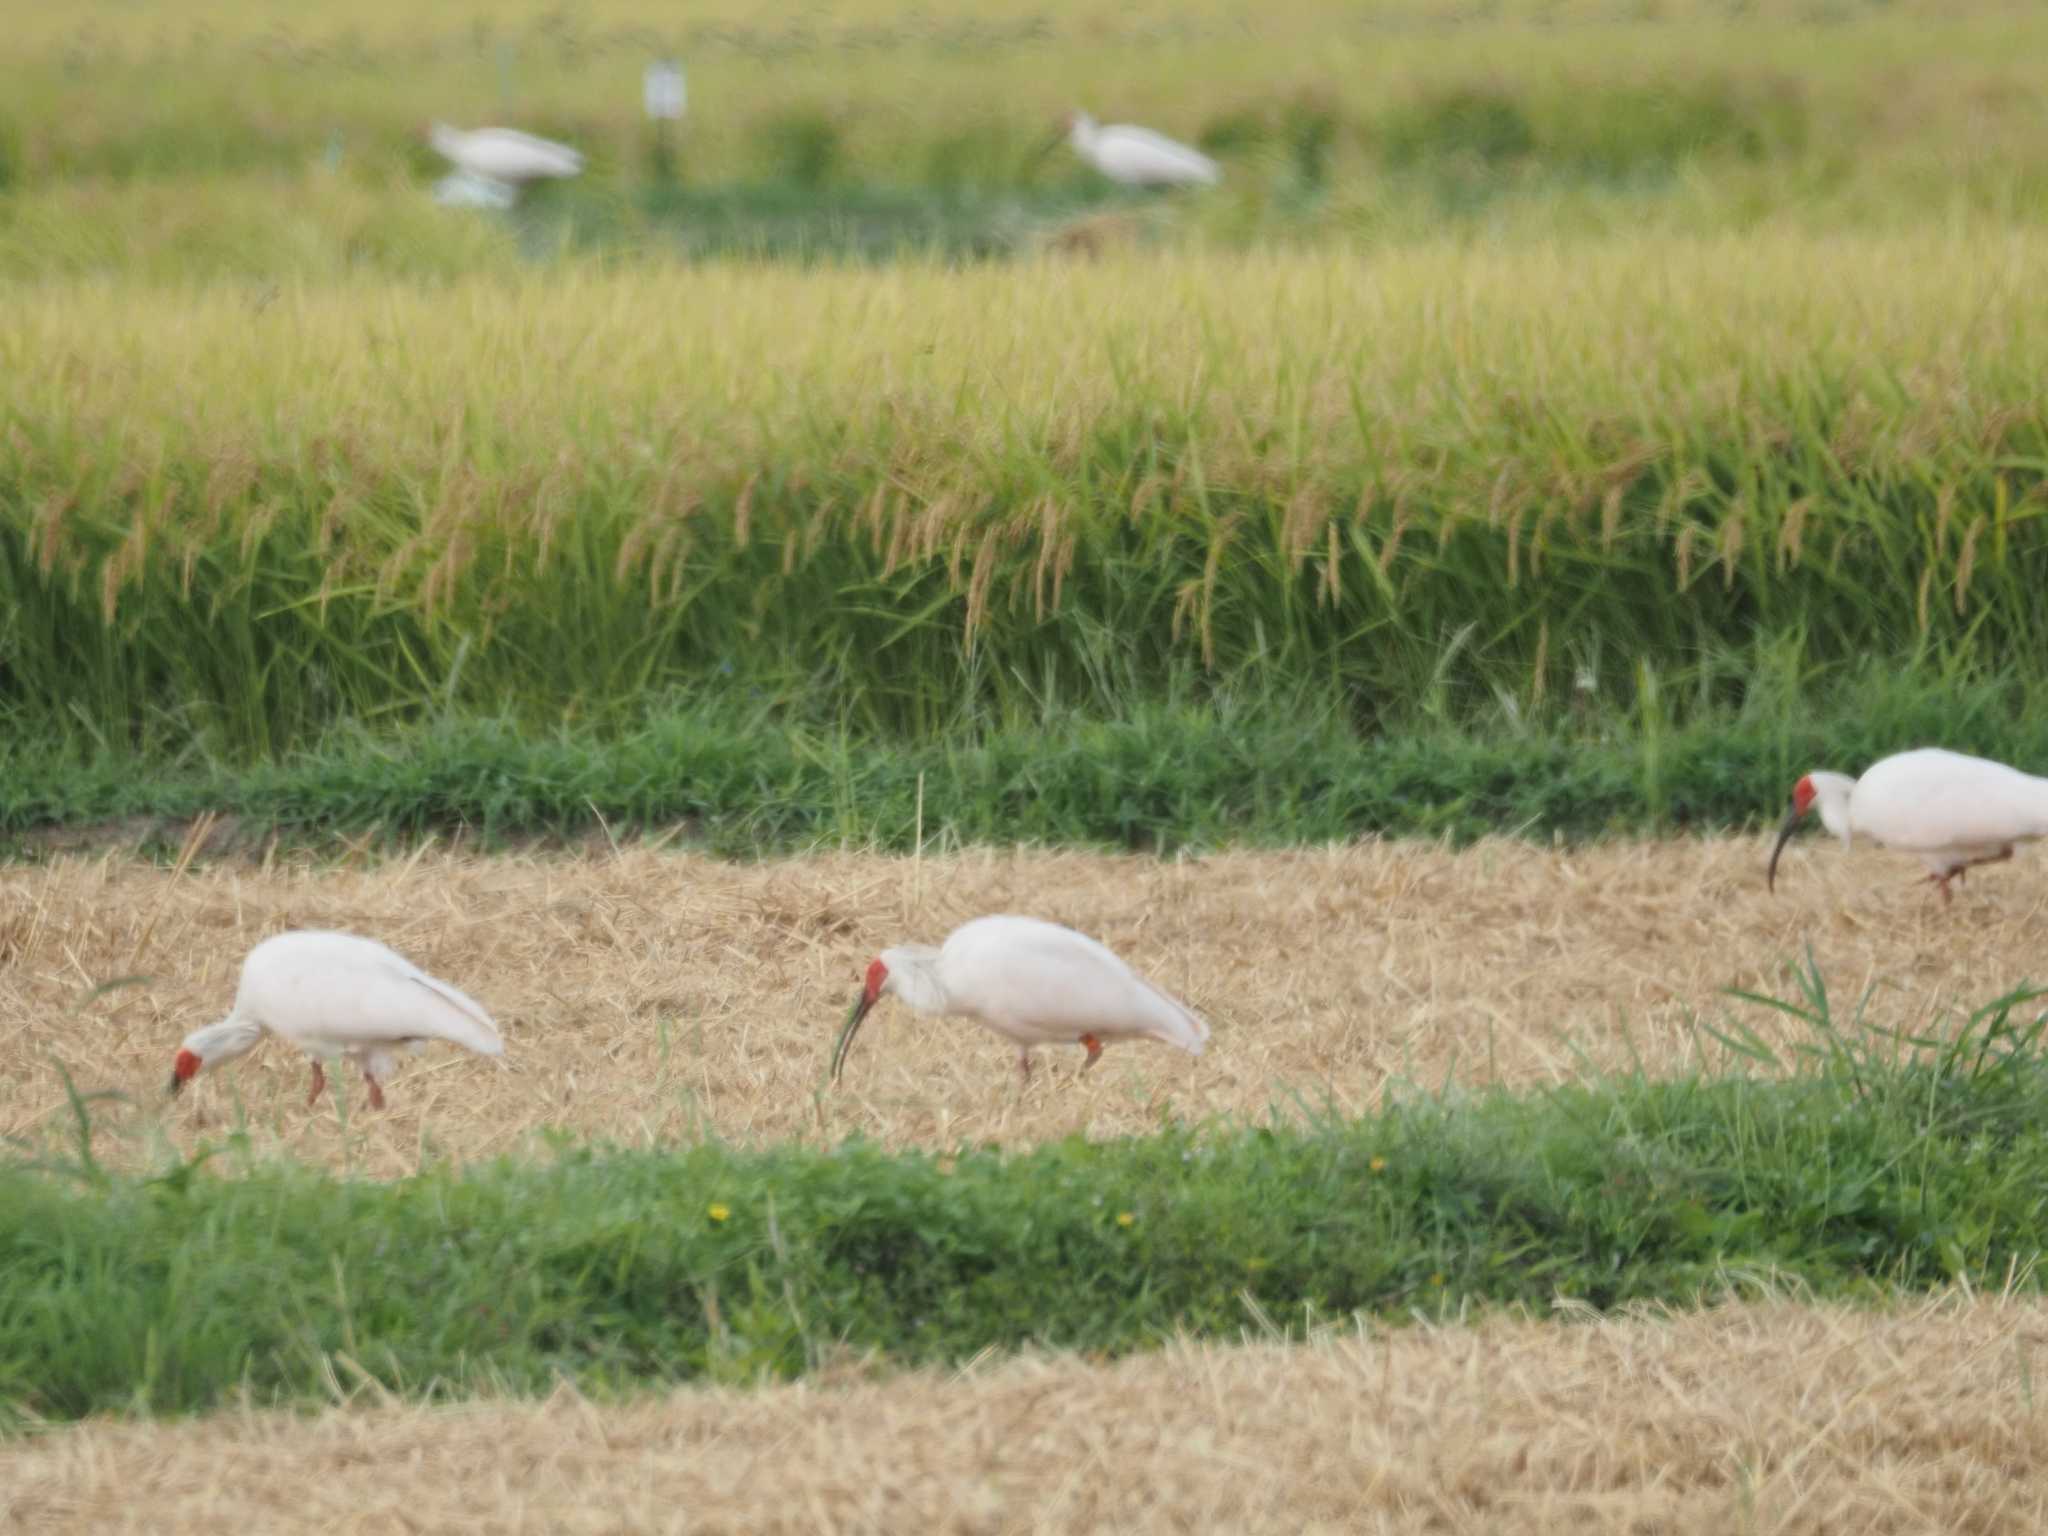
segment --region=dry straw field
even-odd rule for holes
[[[2031,1388],[2048,1321],[2032,1302],[1950,1295],[1889,1315],[1767,1301],[1565,1323],[1523,1320],[1326,1336],[1306,1345],[1180,1346],[1111,1364],[1033,1357],[946,1373],[815,1381],[763,1389],[696,1390],[605,1408],[563,1389],[548,1401],[417,1408],[357,1399],[317,1417],[234,1412],[183,1425],[100,1425],[0,1449],[0,1522],[19,1530],[195,1532],[880,1532],[959,1536],[1036,1532],[1572,1532],[1579,1536],[1781,1533],[2037,1532],[2048,1519],[2048,1430]]]
[[[1355,1114],[1401,1083],[1540,1084],[1635,1065],[1660,1075],[1721,1054],[1689,1021],[1737,1015],[1780,1040],[1797,1026],[1721,995],[1729,986],[1793,996],[1789,969],[1810,947],[1838,1000],[1838,1019],[1868,989],[1872,1023],[1919,1030],[2040,973],[2037,939],[2048,883],[2029,860],[1978,875],[1947,909],[1897,856],[1808,841],[1787,855],[1775,897],[1764,891],[1762,841],[1737,838],[1548,850],[1503,840],[1456,852],[1414,842],[1165,861],[1065,853],[976,851],[915,859],[845,853],[745,866],[632,847],[597,855],[484,859],[434,850],[355,868],[226,862],[174,870],[108,858],[73,858],[0,872],[0,1134],[37,1140],[70,1131],[60,1064],[80,1088],[127,1095],[97,1107],[101,1157],[132,1166],[245,1126],[255,1149],[372,1175],[400,1174],[438,1156],[472,1159],[531,1149],[545,1127],[631,1145],[713,1136],[746,1143],[864,1137],[922,1147],[1143,1133],[1168,1116],[1193,1121],[1325,1103]],[[1216,1030],[1204,1059],[1133,1043],[1081,1076],[1078,1052],[1052,1051],[1024,1088],[1005,1043],[965,1022],[923,1022],[891,1002],[868,1025],[839,1090],[825,1085],[828,1047],[868,957],[901,938],[937,939],[964,917],[1004,909],[1046,915],[1095,933],[1208,1015]],[[359,1094],[307,1111],[304,1060],[275,1042],[169,1103],[165,1077],[180,1037],[226,1012],[241,955],[264,934],[311,925],[370,932],[475,993],[498,1015],[510,1046],[503,1066],[440,1047],[399,1071],[386,1114],[370,1115]]]

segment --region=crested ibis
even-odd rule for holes
[[[969,1017],[1019,1045],[1019,1068],[1028,1079],[1034,1046],[1077,1042],[1088,1052],[1084,1070],[1094,1065],[1107,1041],[1145,1037],[1201,1055],[1210,1027],[1190,1009],[1142,977],[1101,943],[1064,926],[1024,916],[994,915],[972,919],[953,930],[940,947],[909,944],[884,949],[867,969],[864,985],[839,1034],[832,1056],[831,1077],[838,1081],[859,1026],[883,995],[894,994],[920,1014]]]
[[[366,938],[341,932],[291,931],[261,941],[245,958],[233,1007],[225,1019],[187,1035],[176,1056],[168,1090],[174,1095],[196,1074],[247,1053],[267,1030],[312,1057],[311,1108],[325,1086],[323,1060],[348,1056],[361,1069],[373,1108],[385,1107],[381,1084],[389,1077],[400,1048],[420,1049],[430,1040],[445,1040],[485,1056],[501,1056],[504,1046],[495,1024],[480,1004],[450,984],[427,974],[386,946]]]
[[[1171,186],[1212,186],[1222,178],[1216,161],[1194,149],[1148,129],[1127,124],[1099,125],[1089,114],[1077,110],[1064,117],[1054,143],[1061,137],[1085,160],[1111,181],[1131,187]]]
[[[434,149],[454,165],[458,174],[437,185],[437,195],[442,201],[499,206],[507,205],[520,189],[533,181],[574,177],[582,172],[585,157],[571,147],[516,130],[493,127],[464,131],[436,122],[427,129],[427,136]]]
[[[1922,748],[1889,756],[1872,765],[1859,779],[1828,771],[1810,771],[1794,785],[1790,810],[1780,828],[1767,871],[1767,885],[1774,890],[1775,870],[1783,847],[1808,811],[1817,807],[1824,827],[1849,845],[1857,834],[1922,859],[1945,901],[1951,899],[1949,881],[1971,866],[2012,858],[2016,845],[2048,836],[2048,781],[1994,761],[1936,748]]]

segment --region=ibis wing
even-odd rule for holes
[[[386,947],[353,935],[294,933],[269,941],[254,953],[245,969],[236,1009],[286,1039],[309,1048],[347,1049],[408,1039],[445,1040],[485,1055],[501,1055],[504,1045],[487,1011],[460,990],[422,971]]]
[[[439,1003],[444,1026],[439,1036],[480,1054],[502,1055],[503,1042],[490,1016],[478,1002],[448,983],[420,971],[407,978]]]
[[[486,1056],[502,1055],[503,1043],[488,1014],[460,991],[424,973],[383,967],[355,974],[324,1004],[308,998],[309,1016],[319,1018],[319,1025],[307,1032],[340,1044],[408,1039],[445,1040]]]
[[[1856,825],[1886,846],[1905,851],[1998,846],[2048,836],[2048,781],[1993,761],[1935,749],[1925,749],[1882,760],[1859,778],[1852,802]]]
[[[536,177],[565,177],[579,174],[584,163],[580,151],[515,129],[483,129],[469,136],[464,161],[466,167],[479,174],[515,181]]]
[[[1096,941],[1070,929],[1033,919],[1005,917],[978,920],[950,936],[945,951],[948,986],[957,1000],[987,1020],[1002,1020],[1051,1040],[1072,1040],[1087,1032],[1106,1038],[1145,1036],[1200,1054],[1209,1027],[1192,1011],[1131,969],[1122,959]],[[970,978],[964,986],[955,977]]]
[[[1100,150],[1104,172],[1123,180],[1183,183],[1209,183],[1219,179],[1220,171],[1215,161],[1199,151],[1148,129],[1127,125],[1119,125],[1102,131]]]

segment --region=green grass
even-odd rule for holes
[[[1022,729],[958,727],[917,742],[850,732],[830,717],[726,697],[651,712],[629,727],[601,735],[572,727],[536,733],[512,721],[451,718],[384,734],[344,729],[279,763],[239,766],[190,754],[139,752],[18,732],[0,752],[0,849],[20,854],[65,845],[73,834],[176,847],[187,819],[208,811],[236,818],[245,848],[270,835],[316,847],[369,835],[401,843],[460,831],[491,847],[507,841],[648,833],[735,857],[764,856],[839,845],[908,850],[922,833],[926,846],[1018,843],[1148,850],[1321,843],[1371,835],[1467,838],[1504,833],[1544,839],[1748,828],[1776,817],[1797,775],[1820,765],[1854,772],[1888,752],[1937,742],[2033,767],[2048,763],[2048,702],[2019,683],[1915,682],[1884,665],[1839,680],[1824,709],[1796,690],[1752,689],[1747,707],[1676,723],[1653,702],[1630,714],[1561,709],[1539,721],[1364,736],[1313,698],[1231,696],[1201,704],[1158,702],[1109,719],[1064,714]]]
[[[0,1171],[0,1399],[13,1417],[193,1411],[245,1392],[256,1401],[319,1399],[332,1361],[405,1394],[496,1388],[542,1392],[564,1375],[590,1390],[798,1374],[846,1346],[905,1362],[958,1361],[987,1348],[1144,1349],[1176,1332],[1230,1339],[1244,1329],[1485,1305],[1690,1299],[1758,1270],[1797,1279],[1820,1297],[1872,1297],[1968,1280],[2031,1285],[2048,1226],[2048,1161],[2037,992],[2001,997],[1924,1049],[1835,1017],[1819,976],[1807,971],[1791,1011],[1809,1022],[1808,1043],[1780,1061],[1736,1022],[1707,1053],[1764,1070],[1653,1081],[1628,1077],[1527,1096],[1414,1091],[1360,1122],[1287,1114],[1267,1128],[1166,1129],[1150,1139],[1052,1145],[1027,1153],[886,1154],[870,1146],[740,1151],[713,1144],[641,1154],[562,1147],[547,1164],[508,1162],[377,1186],[271,1164],[212,1178],[237,1152],[142,1179],[104,1174],[92,1160],[85,1101],[72,1153]]]

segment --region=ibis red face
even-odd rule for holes
[[[171,1095],[176,1095],[187,1081],[198,1074],[203,1064],[200,1057],[190,1050],[181,1049],[176,1056],[168,1090]]]
[[[870,965],[867,971],[863,989],[850,1011],[835,1044],[831,1067],[831,1078],[836,1083],[840,1077],[854,1037],[862,1022],[879,998],[888,973],[883,961],[877,957]]]
[[[1775,871],[1782,849],[1814,802],[1816,792],[1810,775],[1801,777],[1794,787],[1790,810],[1782,823],[1771,855],[1767,872],[1767,888],[1774,891]]]

